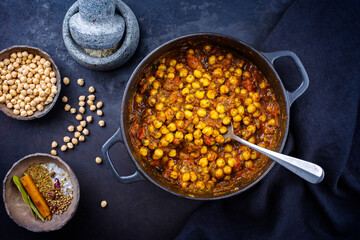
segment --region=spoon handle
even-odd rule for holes
[[[232,134],[232,138],[237,141],[257,151],[262,154],[267,156],[297,175],[311,183],[315,184],[319,183],[323,180],[324,176],[324,172],[322,168],[316,164],[299,159],[266,149],[242,139],[234,134]]]

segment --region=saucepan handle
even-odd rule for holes
[[[278,52],[265,53],[261,53],[273,64],[276,59],[280,57],[290,57],[294,62],[300,74],[301,74],[302,82],[298,88],[294,91],[290,92],[286,90],[287,95],[288,95],[290,107],[294,101],[303,94],[308,87],[309,85],[309,80],[308,75],[302,63],[296,54],[290,51],[276,51]]]
[[[117,171],[112,162],[109,155],[109,150],[115,143],[119,142],[123,143],[123,139],[120,128],[118,128],[118,129],[114,135],[104,144],[102,148],[102,152],[104,157],[107,161],[111,172],[115,175],[116,179],[121,183],[131,183],[139,181],[145,180],[144,178],[139,171],[137,171],[133,174],[128,176],[120,176]]]

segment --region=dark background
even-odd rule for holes
[[[193,212],[206,202],[183,199],[172,195],[147,182],[140,182],[128,185],[117,183],[104,164],[98,166],[94,160],[97,155],[101,157],[101,147],[119,126],[120,105],[124,88],[131,73],[146,54],[161,44],[175,37],[194,32],[213,32],[226,34],[240,39],[261,50],[268,35],[275,26],[283,13],[290,5],[293,0],[254,1],[250,0],[234,1],[137,1],[131,0],[125,1],[136,15],[140,26],[140,42],[137,50],[128,63],[116,70],[107,72],[97,72],[83,67],[73,60],[66,49],[62,39],[62,22],[66,12],[75,1],[46,1],[6,0],[0,2],[0,50],[15,45],[28,45],[37,47],[47,52],[56,62],[62,77],[70,77],[71,84],[62,88],[61,96],[68,96],[70,104],[76,104],[79,95],[86,94],[88,87],[92,85],[96,88],[96,97],[104,102],[103,110],[106,127],[102,129],[94,123],[88,127],[90,131],[85,143],[81,143],[72,150],[63,153],[58,150],[59,156],[69,164],[77,175],[81,188],[81,197],[78,211],[72,220],[59,231],[51,233],[32,233],[18,226],[7,216],[4,206],[0,206],[0,239],[50,239],[54,238],[73,239],[78,238],[97,239],[101,238],[114,239],[172,239],[177,235]],[[76,124],[74,116],[63,110],[64,105],[59,99],[52,111],[41,119],[29,121],[17,121],[0,113],[0,179],[4,178],[7,172],[15,162],[26,155],[38,152],[50,153],[50,146],[53,139],[61,143],[63,136],[68,134],[66,126]],[[111,150],[110,154],[121,174],[127,175],[135,171],[124,147],[117,143]],[[76,83],[77,78],[85,78],[85,87],[79,87]],[[108,201],[108,207],[103,209],[99,206],[102,200]],[[95,123],[100,118],[95,115]]]

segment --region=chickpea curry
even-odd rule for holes
[[[274,149],[277,145],[277,136],[279,132],[279,120],[280,110],[272,88],[257,67],[245,58],[224,48],[207,44],[181,48],[165,55],[144,71],[129,105],[130,137],[134,148],[144,163],[149,164],[165,178],[189,192],[219,191],[238,182],[255,176],[269,159],[246,146],[234,141],[227,142],[222,135],[228,131],[226,125],[233,124],[235,134],[250,142],[269,149]]]

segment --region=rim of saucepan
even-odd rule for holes
[[[124,128],[124,111],[126,111],[127,106],[125,106],[126,99],[130,93],[129,88],[132,82],[138,80],[134,78],[136,74],[143,66],[151,56],[167,45],[189,38],[198,36],[199,37],[203,37],[207,36],[216,37],[227,38],[233,41],[235,41],[243,45],[257,54],[268,65],[275,76],[281,87],[282,93],[284,97],[285,104],[286,118],[286,126],[283,141],[279,149],[279,152],[282,152],[286,142],[288,134],[289,128],[290,114],[289,110],[290,108],[288,95],[287,95],[283,84],[279,76],[274,67],[271,63],[263,54],[246,43],[236,38],[226,35],[217,33],[205,32],[199,33],[194,33],[181,36],[170,40],[162,44],[147,54],[145,58],[138,64],[136,68],[133,72],[129,79],[124,92],[121,105],[120,124],[121,131],[123,138],[124,144],[132,160],[138,171],[149,181],[164,190],[174,195],[189,199],[196,200],[215,200],[222,199],[234,196],[243,192],[254,186],[268,174],[275,164],[275,161],[269,160],[273,161],[266,171],[264,171],[260,177],[247,186],[239,190],[230,193],[225,195],[210,197],[193,197],[186,195],[180,194],[172,191],[161,185],[151,178],[141,167],[133,155],[130,149],[126,138],[126,134]]]

